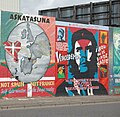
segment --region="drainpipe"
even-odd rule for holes
[[[90,24],[94,23],[93,22],[93,4],[94,3],[90,2]]]
[[[111,26],[112,14],[112,0],[109,0],[109,26]]]

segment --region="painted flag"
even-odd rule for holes
[[[21,47],[21,43],[19,41],[13,42],[8,41],[3,43],[5,45],[5,49],[8,54],[13,57],[15,62],[18,62],[18,52],[20,51]]]

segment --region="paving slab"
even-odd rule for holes
[[[21,108],[37,107],[53,106],[64,105],[62,106],[67,105],[80,104],[78,105],[85,104],[100,103],[115,102],[120,102],[120,96],[75,96],[73,97],[41,97],[25,98],[6,98],[0,99],[0,109],[6,109]]]

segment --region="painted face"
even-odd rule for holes
[[[63,41],[62,40],[64,36],[64,30],[60,28],[58,31],[58,37],[59,41]]]
[[[85,72],[89,69],[88,68],[86,63],[91,61],[92,51],[93,45],[92,47],[92,42],[89,40],[83,39],[81,39],[75,42],[75,47],[74,52],[78,59],[75,60],[76,62],[79,67],[80,72]]]

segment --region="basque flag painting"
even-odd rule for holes
[[[13,57],[14,61],[17,62],[18,62],[18,52],[20,51],[21,47],[21,43],[18,41],[14,42],[6,41],[8,42],[4,42],[6,52]]]

